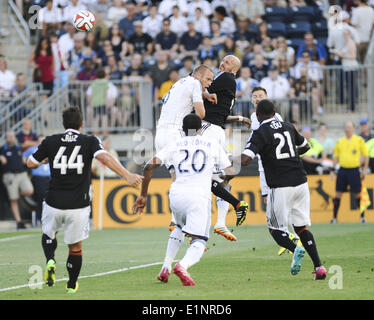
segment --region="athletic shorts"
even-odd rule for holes
[[[310,196],[308,184],[307,182],[300,185],[293,187],[271,188],[267,197],[267,208],[266,206],[267,223],[269,228],[283,231],[288,233],[288,224],[291,220],[293,225],[299,227],[309,225],[311,224],[310,217]]]
[[[42,221],[42,230],[49,238],[54,239],[57,231],[64,230],[64,242],[69,245],[79,242],[89,237],[89,218],[91,210],[89,206],[83,208],[75,209],[69,209],[63,210],[54,208],[50,206],[45,202],[43,202]]]
[[[209,189],[209,194],[205,195],[197,192],[191,192],[172,190],[169,192],[170,207],[174,215],[176,224],[181,228],[183,232],[191,235],[198,236],[207,241],[209,237],[209,231],[211,224],[211,194]]]
[[[25,170],[25,172],[17,173],[4,173],[3,176],[3,182],[8,192],[9,199],[12,200],[18,200],[20,197],[20,192],[29,192],[34,190],[31,182]]]
[[[361,192],[361,181],[359,168],[339,168],[337,175],[336,186],[336,191],[341,192],[345,192],[349,189],[347,189],[348,185],[350,186],[350,191],[353,193],[357,193]]]
[[[93,114],[94,118],[98,117],[99,116],[105,116],[103,115],[107,116],[108,114],[108,110],[107,106],[103,105],[101,106],[99,106],[93,107]]]

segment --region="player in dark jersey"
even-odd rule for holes
[[[80,133],[83,124],[81,111],[75,107],[71,107],[64,110],[62,115],[65,132],[47,137],[39,146],[36,152],[28,158],[27,164],[28,168],[36,168],[42,164],[49,162],[51,170],[51,179],[48,192],[43,206],[42,219],[42,245],[47,262],[47,267],[44,276],[44,280],[48,286],[54,285],[56,268],[54,256],[57,245],[56,234],[58,230],[64,229],[64,242],[69,246],[69,253],[66,266],[69,274],[69,280],[67,284],[67,293],[75,293],[78,288],[77,280],[79,275],[82,263],[82,241],[88,237],[89,227],[90,203],[89,189],[91,180],[91,164],[94,157],[126,180],[134,187],[141,183],[143,177],[129,172],[110,154],[105,151],[97,137],[85,135]]]
[[[225,134],[224,127],[226,123],[237,122],[237,121],[245,123],[250,126],[250,119],[240,116],[230,116],[231,110],[235,102],[236,90],[236,85],[235,76],[241,65],[240,60],[232,54],[224,57],[219,66],[219,72],[215,77],[211,85],[203,95],[204,100],[205,114],[202,125],[202,134],[218,141],[221,146],[226,150],[225,139]],[[232,204],[237,214],[241,212],[245,215],[248,209],[248,205],[245,201],[241,201],[236,198],[229,192],[230,186],[227,180],[223,181],[214,175],[212,183],[212,191],[217,197],[217,202],[218,214],[217,221],[214,227],[214,232],[219,234],[232,241],[238,240],[226,227],[226,217],[229,207],[229,203]]]
[[[269,230],[276,243],[294,253],[291,266],[291,274],[296,275],[300,271],[302,259],[306,250],[312,259],[314,266],[315,279],[326,279],[326,269],[321,263],[313,236],[306,226],[310,224],[310,196],[306,174],[299,156],[307,151],[309,147],[307,140],[299,134],[291,123],[278,121],[274,116],[275,108],[273,103],[266,99],[259,102],[255,113],[261,125],[251,136],[241,156],[241,165],[248,165],[258,153],[261,157],[267,183],[270,189],[267,199],[267,207],[266,211]],[[288,236],[288,220],[291,216],[294,229],[299,236],[304,248],[295,244]]]

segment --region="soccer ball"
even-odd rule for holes
[[[74,16],[73,24],[76,30],[79,31],[87,32],[91,31],[94,26],[95,22],[95,16],[90,11],[84,10],[79,10]]]

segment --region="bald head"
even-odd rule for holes
[[[351,137],[354,133],[355,127],[354,129],[354,125],[352,121],[346,121],[344,125],[344,130],[347,137]]]
[[[219,69],[220,72],[227,72],[235,74],[237,73],[241,66],[241,62],[240,59],[233,55],[228,55],[224,57],[220,64]]]

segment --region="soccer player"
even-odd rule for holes
[[[78,278],[82,263],[82,241],[89,236],[90,197],[89,192],[92,159],[96,158],[127,181],[130,185],[135,186],[141,183],[143,177],[129,172],[110,154],[104,150],[99,139],[94,136],[85,135],[80,133],[83,125],[82,115],[78,107],[69,107],[63,111],[62,115],[65,132],[46,137],[33,155],[28,158],[27,164],[28,168],[38,168],[41,164],[49,162],[51,171],[51,179],[48,192],[43,206],[42,219],[42,245],[47,263],[44,280],[48,286],[53,286],[55,282],[56,262],[54,257],[57,246],[56,234],[58,230],[64,230],[64,242],[68,245],[69,251],[66,265],[69,277],[66,288],[66,293],[75,293],[78,288]]]
[[[222,60],[219,67],[219,72],[215,77],[210,87],[203,94],[204,99],[205,114],[202,125],[202,134],[206,136],[210,139],[216,139],[221,146],[225,149],[225,133],[224,129],[225,123],[242,122],[250,126],[251,122],[248,118],[241,116],[230,116],[231,110],[235,102],[236,88],[235,76],[241,65],[240,59],[232,55],[227,55]],[[217,221],[214,227],[214,232],[224,236],[227,240],[234,241],[238,239],[226,228],[226,217],[230,203],[234,208],[237,214],[241,212],[247,213],[248,205],[245,201],[241,201],[236,198],[229,192],[230,186],[227,180],[223,181],[215,174],[212,183],[212,192],[216,195],[217,199],[218,216]]]
[[[144,168],[144,178],[141,189],[141,193],[134,205],[133,209],[135,213],[142,212],[146,205],[148,188],[154,168],[158,167],[163,164],[172,164],[175,169],[176,178],[172,184],[169,192],[170,206],[175,215],[176,226],[170,234],[166,253],[163,265],[157,279],[167,284],[172,268],[172,263],[184,239],[184,233],[188,233],[191,237],[192,241],[181,261],[175,265],[173,271],[181,280],[184,286],[191,286],[196,285],[188,272],[188,268],[199,262],[204,252],[208,240],[211,221],[211,181],[216,165],[223,169],[225,174],[232,176],[234,172],[226,153],[215,139],[209,139],[205,136],[198,134],[201,127],[201,118],[194,114],[189,114],[183,120],[183,129],[185,136],[171,142],[151,159]],[[245,213],[238,216],[237,225],[241,224],[245,218]]]
[[[266,206],[267,201],[267,197],[269,190],[266,180],[263,166],[261,161],[261,157],[257,154],[258,160],[258,168],[260,180],[260,185],[261,193],[263,200]],[[262,100],[267,98],[267,92],[265,88],[259,86],[252,88],[252,103],[256,111],[258,103]],[[252,132],[256,130],[260,127],[260,123],[257,117],[256,112],[251,113],[251,126]],[[297,235],[291,232],[289,234],[290,239],[296,242],[299,240]],[[279,121],[284,121],[279,113],[275,113],[274,117]],[[278,251],[278,255],[282,255],[286,250],[285,248],[281,247]],[[290,224],[288,228],[292,230],[292,225]]]
[[[247,165],[252,161],[256,154],[260,154],[265,175],[269,188],[266,212],[269,231],[277,244],[293,252],[291,268],[291,274],[295,275],[299,273],[303,256],[306,250],[313,262],[314,266],[315,280],[326,278],[326,270],[320,260],[313,234],[306,228],[310,223],[310,196],[306,174],[298,154],[304,154],[309,148],[307,140],[297,132],[293,125],[287,122],[281,122],[275,118],[275,108],[273,103],[266,99],[258,103],[256,113],[260,126],[251,136],[241,156],[241,165]],[[294,229],[299,236],[304,248],[295,244],[288,236],[288,222],[290,218]]]

